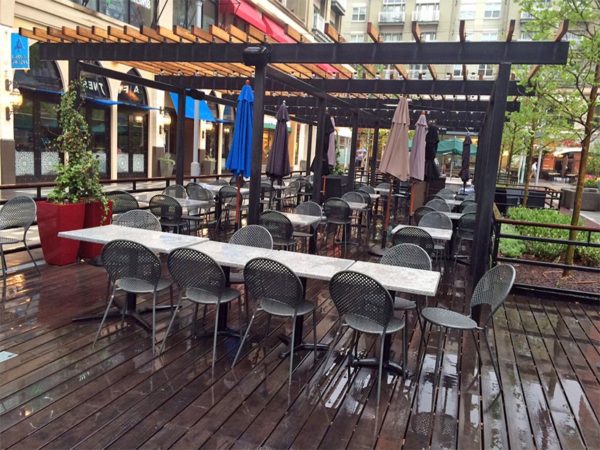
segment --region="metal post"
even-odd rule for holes
[[[69,60],[68,67],[68,83],[69,85],[74,81],[78,80],[79,76],[80,78],[80,73],[79,64],[78,60]]]
[[[379,125],[377,122],[375,125],[372,149],[372,153],[370,169],[370,185],[374,187],[376,180],[376,176],[377,160],[379,141]]]
[[[351,144],[349,165],[348,174],[348,180],[347,184],[350,191],[354,190],[355,172],[355,167],[356,155],[358,139],[358,113],[354,111],[352,121],[352,131]]]
[[[314,175],[312,200],[318,203],[321,203],[322,171],[322,162],[325,143],[325,133],[324,135],[326,117],[325,110],[325,100],[320,97],[318,103],[319,111],[319,117],[317,133],[317,139],[315,153]]]
[[[484,146],[481,153],[485,153],[485,157],[479,168],[481,172],[477,178],[477,199],[478,209],[474,236],[471,267],[474,286],[488,269],[491,246],[491,238],[493,218],[493,207],[496,183],[496,176],[498,167],[507,98],[508,86],[510,76],[511,64],[503,63],[499,67],[499,72],[495,85],[491,114],[487,121]]]
[[[262,149],[262,145],[264,122],[264,98],[266,65],[255,65],[253,122],[252,135],[252,158],[250,184],[248,224],[257,224],[259,219],[260,207],[261,183]]]
[[[184,150],[185,140],[184,136],[185,126],[185,103],[186,99],[185,90],[181,90],[178,94],[177,111],[176,138],[176,154],[175,158],[176,162],[175,166],[176,174],[176,184],[183,185],[184,167]]]
[[[313,129],[313,125],[309,123],[308,128],[307,150],[306,153],[306,176],[310,176],[310,168],[312,156],[312,147]]]

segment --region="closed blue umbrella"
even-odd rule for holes
[[[236,225],[239,224],[239,216],[241,201],[240,191],[241,185],[241,176],[246,177],[250,177],[251,170],[252,148],[253,108],[254,98],[253,92],[248,82],[243,87],[238,98],[238,104],[236,114],[232,144],[228,156],[225,167],[238,177],[237,186],[236,219]]]

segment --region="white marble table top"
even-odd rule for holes
[[[463,214],[458,212],[446,212],[442,211],[442,213],[449,217],[452,220],[459,220],[460,218]]]
[[[277,251],[266,249],[232,244],[216,241],[209,240],[192,246],[193,249],[198,250],[212,257],[219,265],[236,269],[242,269],[251,259],[259,257],[265,257],[269,258]]]
[[[380,198],[381,196],[381,194],[377,193],[369,193],[371,200],[374,201]]]
[[[429,228],[431,227],[415,226],[418,228],[422,229],[430,234],[434,240],[445,241],[450,241],[452,237],[453,230],[449,229]],[[410,225],[401,224],[392,229],[392,235],[403,228],[409,227]]]
[[[168,253],[177,248],[186,247],[209,240],[207,238],[140,229],[115,225],[110,225],[102,226],[70,231],[60,232],[58,237],[100,244],[105,244],[113,240],[122,239],[130,240],[141,244],[156,252],[163,253]]]
[[[321,217],[301,214],[294,213],[282,212],[282,214],[288,218],[291,222],[293,226],[302,227],[306,227],[314,225],[320,223],[322,219]]]
[[[445,201],[448,205],[452,207],[460,205],[463,201],[462,200],[450,199],[445,199]]]
[[[200,185],[201,186],[216,195],[218,194],[220,190],[224,185],[218,185],[206,183],[199,183]],[[245,195],[249,194],[249,188],[243,187],[240,190],[241,195]]]
[[[353,260],[330,257],[310,254],[293,252],[280,250],[274,252],[269,257],[289,267],[294,273],[300,277],[327,281],[331,279],[335,273],[346,269],[351,266],[354,262]]]
[[[196,200],[188,198],[175,198],[178,202],[183,208],[205,208],[211,206],[210,202],[205,200]],[[134,197],[141,203],[149,204],[150,200],[155,194],[135,194]]]
[[[389,193],[389,188],[383,188],[375,187],[374,190],[378,193],[383,194],[381,193],[385,194]]]
[[[437,291],[441,275],[439,272],[422,270],[376,263],[370,262],[356,261],[349,269],[369,276],[373,278],[383,285],[387,289],[393,291],[428,296],[435,296]]]
[[[368,205],[366,203],[354,202],[347,202],[351,209],[352,210],[362,210],[366,208],[367,208]]]

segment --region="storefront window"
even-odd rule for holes
[[[91,136],[91,147],[99,162],[100,177],[105,178],[110,178],[110,105],[115,102],[110,101],[110,95],[106,78],[95,74],[86,74],[84,81],[85,96],[86,100],[85,107],[85,113]],[[90,62],[95,65],[100,65],[96,62]]]
[[[151,25],[152,21],[154,2],[153,0],[74,0],[75,2],[93,10],[98,11],[116,19],[136,26]]]

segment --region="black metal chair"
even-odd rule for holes
[[[504,302],[513,286],[516,274],[514,267],[507,265],[499,265],[486,272],[476,285],[472,295],[470,304],[471,308],[482,305],[489,305],[489,312],[484,318],[482,328],[471,316],[464,315],[454,311],[437,307],[424,308],[421,315],[425,321],[438,326],[440,330],[438,345],[438,353],[436,361],[435,376],[440,376],[439,371],[442,333],[440,329],[454,329],[462,331],[470,331],[474,340],[480,364],[481,356],[478,342],[475,335],[475,330],[483,332],[484,339],[490,355],[492,364],[497,378],[500,389],[502,392],[502,385],[499,368],[494,360],[494,356],[487,337],[487,330],[494,314]],[[468,356],[463,354],[463,358]]]
[[[342,227],[342,238],[344,257],[346,254],[347,242],[350,238],[350,234],[352,221],[352,211],[347,201],[337,197],[331,197],[323,204],[323,212],[326,218],[326,222],[328,229],[331,224],[335,228],[334,241],[335,243],[335,236],[340,226]]]
[[[355,223],[351,224],[358,229],[358,233],[360,237],[362,230],[362,223],[364,219],[366,221],[367,233],[368,237],[370,227],[369,226],[370,197],[366,192],[351,191],[346,193],[342,195],[342,199],[349,203],[358,203],[364,205],[363,209],[359,210],[352,211],[353,221]]]
[[[237,207],[237,187],[228,185],[223,185],[219,191],[219,200],[221,207],[221,211],[220,215],[217,219],[217,225],[216,223],[217,230],[223,223],[224,220],[227,225],[230,219],[230,212],[233,211],[234,215]],[[240,209],[240,223],[241,221],[242,210],[246,208],[245,207],[242,200],[239,207]]]
[[[266,209],[268,210],[272,208],[274,197],[274,190],[270,181],[261,181],[261,212]]]
[[[190,222],[190,229],[192,223],[196,223],[196,231],[202,230],[204,225],[210,232],[210,228],[216,226],[216,220],[210,220],[211,212],[214,213],[215,200],[213,194],[208,190],[196,183],[189,183],[186,187],[188,198],[195,200],[207,202],[207,207],[188,209],[188,214],[182,217]]]
[[[113,215],[121,214],[131,210],[135,210],[139,209],[139,204],[136,198],[129,193],[125,191],[117,190],[119,191],[111,191],[106,193],[107,199],[112,202],[112,211]]]
[[[428,232],[420,228],[411,226],[402,228],[392,235],[392,239],[393,245],[405,244],[408,243],[417,245],[427,252],[428,255],[433,255],[435,250],[434,240]]]
[[[259,224],[268,230],[273,239],[273,246],[277,248],[282,248],[286,250],[294,250],[296,242],[293,236],[294,229],[292,223],[285,215],[280,212],[272,210],[269,210],[262,213],[259,218]]]
[[[476,213],[468,213],[462,215],[458,221],[456,231],[454,236],[455,240],[454,263],[456,264],[458,257],[461,256],[463,243],[466,241],[468,242],[472,242],[474,238],[475,227],[476,219]]]
[[[176,185],[171,185],[165,188],[162,192],[163,195],[171,196],[171,197],[184,199],[188,197],[188,195],[187,191],[185,187],[181,185],[175,184]]]
[[[161,263],[159,257],[149,249],[141,244],[126,240],[116,240],[108,243],[104,246],[101,255],[102,264],[109,276],[109,282],[112,288],[105,312],[92,345],[95,346],[114,300],[116,293],[120,291],[131,294],[152,294],[152,344],[153,354],[155,353],[156,339],[156,305],[159,292],[171,286],[171,281],[161,277]],[[123,310],[123,319],[125,311]]]
[[[463,214],[474,213],[476,213],[477,209],[477,204],[475,203],[470,203],[468,204],[463,206],[460,212]]]
[[[350,365],[353,360],[358,358],[357,347],[360,333],[373,334],[380,337],[377,394],[377,410],[379,406],[384,354],[384,344],[386,335],[401,331],[405,326],[405,321],[393,316],[393,300],[388,290],[383,287],[379,282],[364,274],[352,271],[342,271],[334,275],[329,284],[330,294],[339,315],[339,327],[333,342],[323,364],[325,364],[338,341],[344,328],[350,328],[352,332],[352,343],[348,355],[349,360],[348,371],[348,379],[351,379]],[[404,368],[406,368],[406,352],[407,342],[403,341],[403,352]]]
[[[436,195],[444,199],[449,199],[447,200],[454,199],[455,195],[455,192],[450,189],[446,188],[444,188],[442,189],[436,193]]]
[[[432,208],[437,211],[448,212],[452,211],[451,210],[451,209],[447,203],[446,202],[446,201],[440,198],[434,198],[425,204],[425,206]]]
[[[323,220],[323,212],[321,206],[315,202],[311,201],[306,201],[301,203],[295,208],[294,213],[318,217],[322,218],[321,222],[320,222],[310,228],[313,228],[309,231],[294,230],[293,236],[297,238],[302,238],[306,240],[306,244],[307,252],[309,247],[308,242],[313,236],[316,241],[320,225],[325,223]]]
[[[282,204],[282,208],[287,208],[292,209],[296,206],[298,201],[298,197],[301,185],[298,181],[291,181],[286,187],[283,192]]]
[[[291,318],[294,325],[297,317],[313,313],[314,360],[316,363],[317,349],[316,316],[315,304],[305,300],[303,286],[299,278],[286,266],[276,261],[265,258],[255,258],[247,263],[244,270],[244,277],[248,294],[257,301],[257,306],[244,335],[232,364],[232,368],[235,366],[251,327],[258,312],[263,311],[270,315],[267,324],[266,337],[270,330],[270,316]],[[296,343],[295,329],[293,325],[290,347],[290,364],[288,382],[288,389],[290,388],[293,370],[293,362]]]
[[[418,208],[413,212],[411,223],[415,225],[419,225],[421,218],[428,213],[436,210],[432,208],[427,206],[422,206]]]
[[[149,209],[152,214],[159,218],[162,228],[168,230],[173,230],[177,233],[179,233],[184,229],[189,229],[189,225],[187,221],[182,218],[182,208],[178,201],[173,197],[161,194],[151,197],[149,204]]]
[[[158,218],[150,212],[146,210],[136,209],[138,210],[131,210],[121,214],[113,220],[112,224],[116,225],[149,230],[156,231],[161,231],[162,227]]]
[[[464,208],[468,207],[470,205],[476,205],[476,202],[473,200],[463,200],[458,207],[458,211],[461,212],[463,212]]]
[[[177,313],[183,300],[187,300],[195,304],[194,321],[194,330],[196,326],[198,305],[215,305],[215,317],[213,337],[212,370],[213,374],[215,365],[220,305],[231,302],[241,297],[241,293],[237,290],[226,286],[226,279],[223,269],[209,256],[200,251],[185,247],[173,250],[169,255],[167,263],[169,271],[179,288],[180,294],[175,310],[172,316],[161,348],[161,353],[164,349],[166,339],[170,331]],[[240,330],[242,321],[241,302],[238,302]]]
[[[423,216],[419,222],[419,226],[430,228],[435,228],[439,229],[452,230],[453,226],[452,220],[448,216],[441,212],[437,211],[433,211],[428,213]],[[437,256],[442,257],[444,252],[446,248],[446,242],[442,241],[434,241],[434,248]]]
[[[268,229],[260,225],[248,225],[234,232],[228,243],[238,245],[268,249],[273,249],[273,239]],[[230,283],[235,284],[244,283],[243,272],[231,270],[230,273]]]
[[[375,189],[371,186],[367,185],[362,185],[364,186],[361,186],[356,190],[360,191],[365,192],[369,194],[374,194],[376,193]]]
[[[4,245],[23,243],[26,250],[37,272],[39,273],[39,269],[27,243],[27,234],[36,217],[36,203],[31,197],[25,196],[17,196],[7,201],[0,211],[0,231],[16,228],[23,228],[23,238],[15,238],[4,235],[0,235],[0,255],[2,266],[3,281],[6,281],[7,269],[8,269],[4,252]]]

